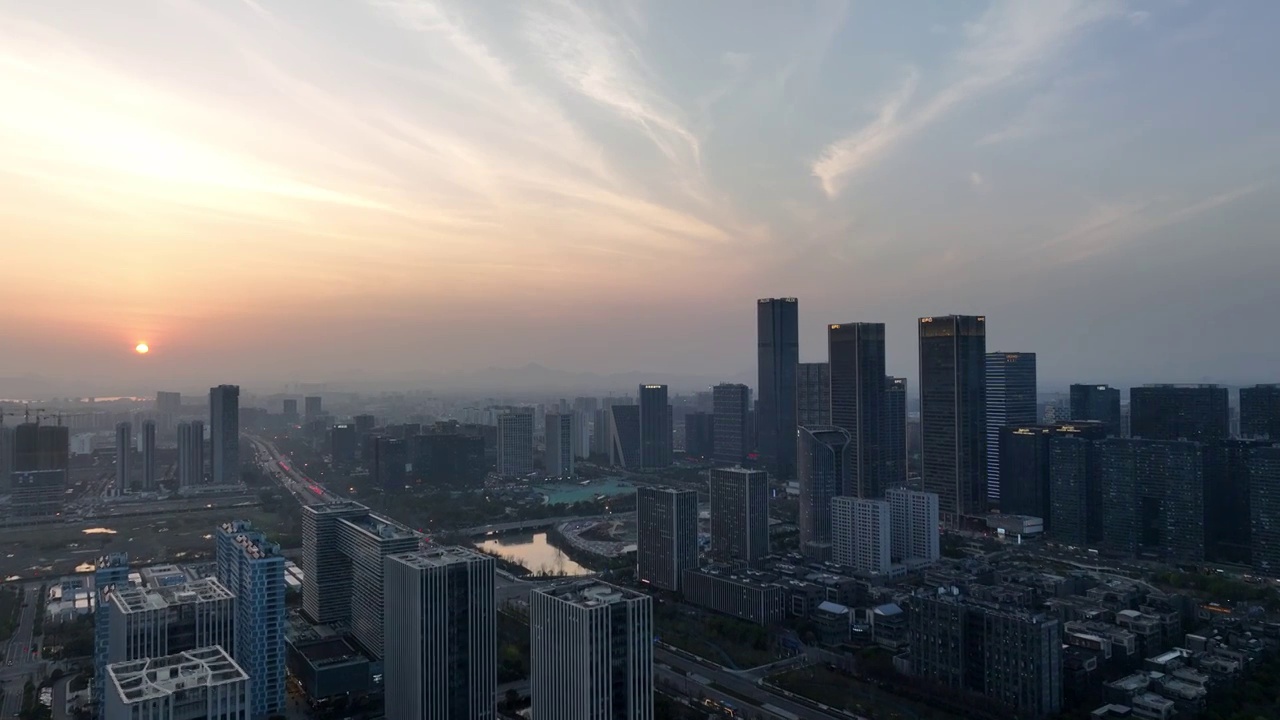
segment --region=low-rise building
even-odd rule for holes
[[[788,591],[772,578],[741,567],[712,565],[707,567],[686,570],[682,581],[685,600],[695,605],[761,625],[770,625],[781,622],[788,613]]]

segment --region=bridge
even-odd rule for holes
[[[547,529],[558,525],[562,523],[577,520],[597,520],[616,519],[634,515],[634,511],[630,511],[598,516],[567,516],[516,521],[478,526],[463,529],[459,531],[469,536],[495,535],[504,533]]]

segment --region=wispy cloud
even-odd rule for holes
[[[1012,0],[997,0],[979,20],[965,26],[966,43],[953,59],[944,85],[930,97],[906,112],[891,100],[872,122],[829,144],[812,164],[812,172],[829,198],[837,196],[851,179],[895,148],[901,141],[935,123],[958,106],[1009,84],[1029,79],[1052,57],[1084,28],[1121,12],[1117,3],[1077,0],[1045,0],[1029,3]],[[893,99],[903,97],[900,89]],[[914,90],[914,78],[908,86]]]

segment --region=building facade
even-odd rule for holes
[[[545,419],[546,435],[546,444],[545,465],[548,478],[572,478],[576,476],[575,465],[576,460],[573,445],[573,415],[569,414],[548,414]]]
[[[179,423],[177,431],[178,443],[178,475],[180,488],[188,488],[203,484],[204,480],[204,423],[199,421]]]
[[[874,499],[883,497],[883,427],[885,416],[885,327],[883,323],[847,323],[827,325],[830,383],[831,424],[849,433],[850,477],[851,486],[845,494]]]
[[[893,562],[913,561],[930,563],[939,561],[940,555],[939,500],[936,494],[901,488],[892,488],[885,494],[890,506],[890,557]]]
[[[1259,438],[1280,441],[1280,384],[1260,384],[1250,387],[1242,387],[1239,392],[1240,406],[1240,435],[1244,438]]]
[[[832,500],[832,561],[838,564],[849,567],[860,573],[885,576],[889,575],[891,560],[891,507],[888,501],[844,496],[839,496]]]
[[[216,485],[231,485],[240,483],[239,432],[239,387],[232,385],[221,385],[210,389],[209,397],[210,405],[211,482]]]
[[[1251,554],[1252,564],[1256,571],[1270,577],[1280,577],[1280,447],[1273,446],[1253,452],[1250,458],[1250,536],[1252,548]]]
[[[684,453],[688,456],[700,459],[709,459],[714,457],[714,439],[715,415],[707,412],[691,412],[685,415],[684,438]]]
[[[217,577],[234,595],[235,623],[234,659],[252,678],[249,703],[249,720],[261,720],[284,712],[286,699],[286,610],[285,559],[280,546],[270,541],[245,520],[223,523],[215,530]]]
[[[132,424],[128,422],[121,422],[116,424],[115,433],[116,461],[116,471],[115,494],[119,496],[129,492],[132,478],[133,442],[132,433]]]
[[[1052,533],[1052,479],[1051,440],[1059,436],[1072,436],[1095,440],[1104,439],[1106,432],[1101,423],[1085,421],[1044,425],[1005,425],[999,428],[997,444],[991,453],[1000,457],[996,481],[999,486],[999,507],[1002,513],[1035,516],[1045,521],[1045,530]]]
[[[831,425],[830,374],[830,364],[823,362],[815,363],[798,363],[797,387],[797,421],[800,426],[820,426]]]
[[[832,541],[832,499],[838,496],[850,494],[853,485],[851,475],[850,435],[845,429],[833,426],[799,427],[798,436],[799,525],[801,548],[806,555],[824,560],[829,554]]]
[[[249,675],[221,647],[206,647],[169,655],[116,663],[106,667],[105,720],[245,720],[250,717],[249,690],[251,683]]]
[[[1155,384],[1132,388],[1130,392],[1130,433],[1133,437],[1154,440],[1183,440],[1203,442],[1230,438],[1230,413],[1227,388],[1212,384],[1192,385]]]
[[[638,489],[636,494],[637,510],[637,525],[636,576],[638,581],[661,589],[678,592],[684,570],[698,567],[698,499],[696,491],[645,486]]]
[[[653,656],[654,638],[651,597],[602,583],[586,582],[554,588],[533,590],[530,594],[529,612],[531,631],[531,675],[532,715],[540,720],[653,720]]]
[[[496,607],[494,597],[494,559],[466,548],[435,548],[428,550],[387,556],[385,566],[385,595],[387,610],[384,643],[385,700],[387,717],[408,720],[494,720],[497,662]]]
[[[908,463],[906,434],[907,418],[907,379],[899,377],[885,377],[885,416],[882,428],[884,439],[882,443],[882,461],[884,470],[883,485],[886,491],[891,488],[906,486],[908,478]]]
[[[768,513],[768,474],[764,471],[735,467],[711,469],[710,476],[711,551],[720,560],[740,562],[753,566],[769,554]]]
[[[534,415],[531,408],[516,408],[497,416],[497,473],[507,477],[514,477],[527,474],[533,471],[533,449]]]
[[[714,421],[713,440],[713,456],[716,461],[735,465],[742,464],[752,449],[748,440],[748,418],[751,404],[749,387],[743,384],[720,383],[712,388]]]
[[[1069,389],[1070,417],[1071,421],[1096,421],[1102,423],[1108,437],[1120,437],[1122,433],[1122,422],[1120,390],[1105,384],[1072,384]]]
[[[1110,439],[1100,442],[1100,483],[1103,490],[1103,544],[1113,551],[1129,555],[1154,555],[1174,560],[1199,562],[1204,560],[1205,543],[1204,531],[1205,451],[1202,445],[1193,442],[1134,439]]]
[[[211,646],[235,649],[235,618],[234,595],[214,577],[166,587],[117,587],[110,597],[110,616],[107,661],[111,663],[158,657]]]
[[[985,356],[986,317],[951,315],[919,318],[918,324],[921,388],[922,490],[938,494],[943,521],[954,526],[962,516],[984,513],[986,505]]]
[[[127,553],[111,553],[96,558],[94,573],[94,679],[92,684],[91,699],[100,719],[104,713],[104,689],[107,683],[106,670],[110,657],[111,598],[117,590],[128,586],[129,564],[129,557]]]
[[[660,384],[639,385],[640,459],[640,467],[647,469],[665,468],[671,466],[673,437],[672,424],[672,409],[668,400],[668,386]]]
[[[1033,425],[1037,423],[1037,378],[1035,353],[1021,352],[991,352],[985,356],[987,465],[987,497],[990,502],[999,504],[1001,492],[1001,453],[994,451],[999,445],[1001,430],[1008,425]]]
[[[795,429],[797,425],[796,387],[798,370],[798,306],[795,298],[759,299],[757,307],[758,366],[758,388],[759,400],[756,419],[757,442],[761,459],[768,471],[778,478],[788,480],[795,477]]]

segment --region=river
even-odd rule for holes
[[[534,573],[545,571],[554,574],[576,576],[589,574],[591,571],[577,563],[549,542],[545,532],[535,534],[511,534],[490,538],[476,544],[478,548],[497,554],[507,559],[520,564]]]

